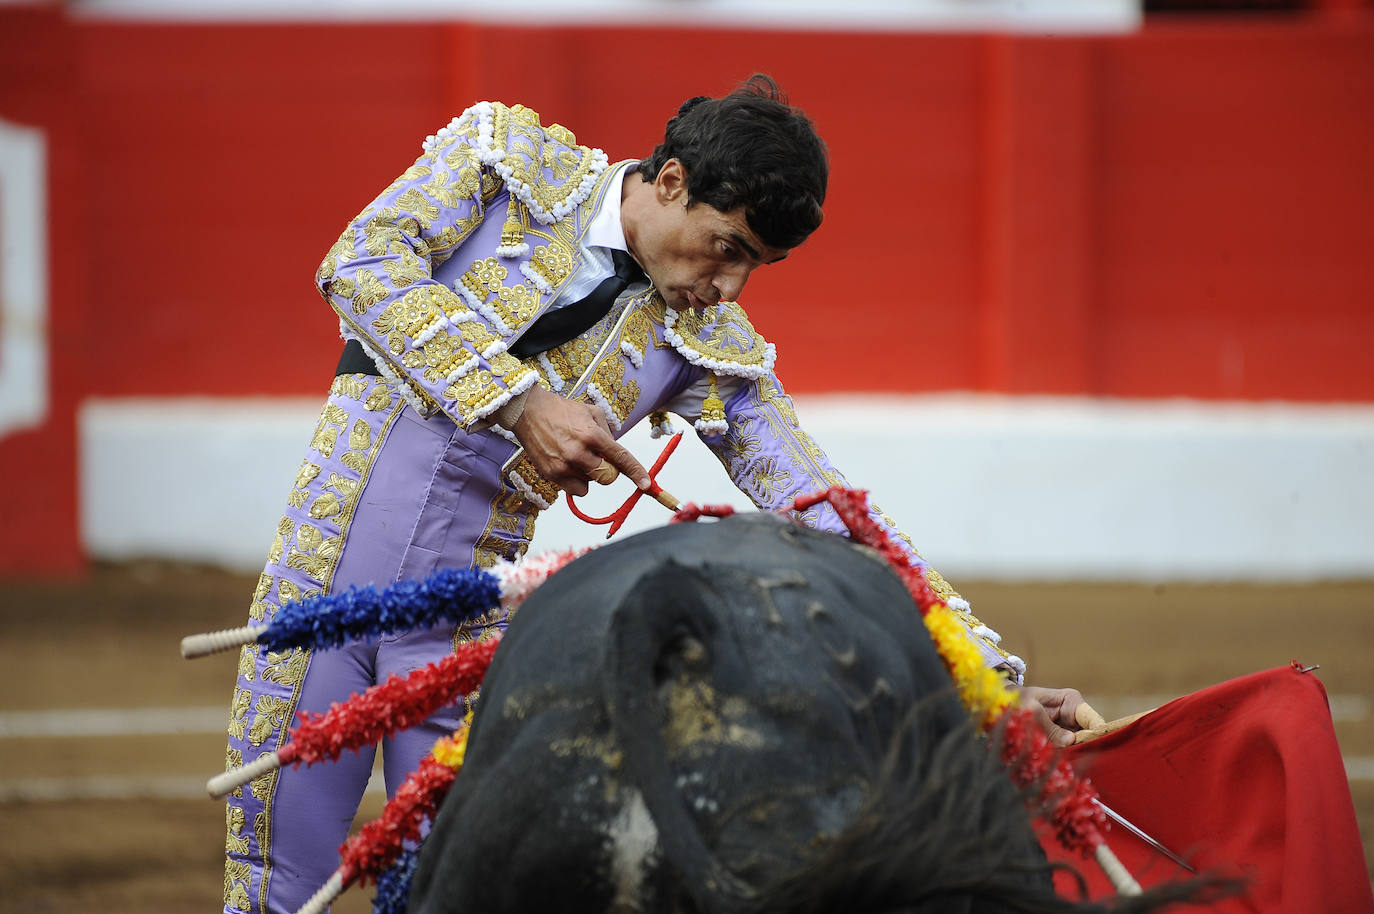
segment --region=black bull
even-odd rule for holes
[[[947,911],[1072,910],[1052,895],[1044,862],[1018,797],[969,723],[908,592],[876,553],[767,514],[662,528],[595,551],[563,569],[532,595],[514,619],[486,679],[463,769],[423,849],[410,901],[411,912],[544,912]]]

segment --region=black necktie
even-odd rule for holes
[[[615,274],[603,280],[583,299],[543,315],[533,323],[508,351],[516,357],[522,359],[550,349],[578,336],[606,315],[617,298],[632,282],[644,279],[644,274],[628,252],[612,249]]]

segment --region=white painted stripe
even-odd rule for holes
[[[1374,577],[1374,405],[1356,406],[1125,401],[1044,397],[857,395],[797,398],[803,423],[853,485],[865,487],[949,579],[1290,581]],[[89,400],[80,411],[81,529],[85,546],[95,558],[118,560],[146,556],[215,563],[245,570],[259,570],[319,410],[321,399],[165,399]],[[684,500],[751,507],[703,445],[690,435],[660,477],[665,488]],[[534,551],[600,544],[605,531],[578,523],[561,501],[539,518]],[[662,525],[667,512],[645,499],[620,536]],[[592,513],[608,513],[626,496],[624,484],[597,489],[584,503]],[[643,423],[623,440],[646,464],[662,449]]]
[[[0,120],[0,438],[8,432],[38,426],[48,417],[48,348],[47,329],[48,287],[46,147],[44,132],[37,128],[22,127]]]
[[[115,776],[15,779],[0,780],[0,804],[26,802],[73,802],[77,801],[157,799],[176,800],[207,800],[204,777],[181,775],[146,776]],[[1344,759],[1348,779],[1352,782],[1374,781],[1374,756],[1349,756]],[[366,789],[366,795],[384,796],[381,779],[375,771]]]
[[[6,779],[0,782],[0,803],[104,800],[209,798],[205,786],[207,778],[181,775],[103,776],[59,778]]]
[[[1132,714],[1157,708],[1182,696],[1175,694],[1141,694],[1129,695],[1088,696],[1088,702],[1108,720],[1115,720]],[[1329,693],[1328,697],[1333,723],[1358,723],[1368,719],[1374,706],[1366,695],[1354,693]]]
[[[195,707],[159,707],[128,709],[69,709],[38,711],[0,711],[0,739],[94,737],[221,733],[225,731],[228,718],[227,706],[212,705]],[[1161,706],[1180,696],[1165,694],[1090,696],[1091,704],[1109,720]],[[1366,696],[1354,693],[1333,693],[1329,697],[1333,721],[1337,723],[1360,723],[1370,718],[1374,703]]]
[[[14,711],[0,712],[0,738],[106,737],[113,736],[138,736],[175,734],[225,733],[229,719],[228,704],[219,706],[122,709],[69,709],[42,711]]]
[[[595,23],[777,29],[782,22],[788,30],[823,28],[829,30],[899,29],[941,31],[958,30],[994,30],[1083,33],[1117,32],[1138,28],[1141,18],[1140,0],[853,0],[839,5],[827,0],[650,0],[462,0],[224,0],[85,0],[71,6],[75,15],[96,18],[214,21],[459,21],[554,25]]]
[[[170,775],[105,776],[11,779],[0,780],[0,804],[26,802],[62,802],[102,800],[166,799],[171,800],[210,799],[205,786],[209,776]],[[374,770],[364,793],[370,796],[386,796],[379,768]]]
[[[1345,756],[1344,759],[1347,776],[1349,781],[1374,781],[1374,756]]]

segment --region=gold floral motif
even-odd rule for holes
[[[694,309],[678,314],[672,329],[683,338],[685,349],[715,361],[751,369],[762,368],[767,356],[767,345],[764,339],[756,332],[744,311],[737,303],[726,302],[699,310]]]
[[[411,246],[416,243],[421,232],[421,225],[420,221],[413,217],[406,216],[399,219],[396,224],[398,229],[407,237]]]
[[[429,181],[422,185],[423,191],[446,208],[454,209],[475,196],[480,188],[480,171],[468,164],[447,175],[437,174]]]
[[[231,746],[226,746],[225,770],[228,771],[241,767],[243,763],[242,753]],[[236,787],[230,791],[229,796],[243,798],[242,787]]]
[[[584,335],[575,338],[546,352],[545,356],[563,380],[569,384],[581,377],[591,363],[596,354],[596,349]],[[544,369],[540,364],[541,373]]]
[[[273,792],[279,771],[271,771],[252,780],[249,785],[251,795],[261,801],[267,801]],[[262,833],[262,829],[256,829],[259,833],[259,846],[266,846]]]
[[[225,878],[224,903],[228,908],[248,914],[251,910],[252,901],[247,889],[251,873],[250,864],[246,861],[226,859],[225,870]]]
[[[359,487],[359,481],[331,472],[323,488],[333,488],[344,500],[344,509],[351,508],[351,503],[356,495]]]
[[[303,681],[309,662],[309,652],[301,649],[292,649],[285,652],[268,652],[265,657],[266,662],[262,674],[263,681],[268,681],[291,687],[298,685]]]
[[[317,429],[310,446],[326,458],[330,458],[341,429],[321,423]]]
[[[278,597],[279,603],[283,604],[287,602],[298,601],[302,598],[302,594],[298,586],[292,581],[286,578],[281,578],[278,584]]]
[[[543,168],[549,169],[555,181],[564,182],[575,173],[581,160],[580,156],[570,148],[558,149],[553,143],[546,143],[541,152],[541,164]]]
[[[340,457],[340,462],[346,467],[356,473],[361,474],[365,472],[368,466],[368,459],[367,455],[359,452],[349,451]]]
[[[350,225],[328,251],[317,273],[317,280],[322,283],[328,281],[333,278],[339,265],[350,259],[353,255],[353,244],[354,228]]]
[[[249,644],[242,647],[240,652],[238,672],[246,681],[252,682],[255,678],[255,668],[257,653],[257,644]],[[265,616],[263,609],[264,603],[255,600],[250,609],[250,620],[257,622],[262,622]]]
[[[439,216],[441,211],[439,206],[433,203],[422,194],[419,189],[412,187],[401,194],[396,200],[396,205],[408,211],[422,229],[428,229]]]
[[[337,515],[341,510],[340,498],[333,493],[323,491],[310,506],[309,513],[312,518],[322,519]]]
[[[606,399],[609,406],[622,425],[634,410],[640,395],[640,388],[637,381],[624,379],[626,371],[624,358],[619,349],[614,349],[598,363],[592,373],[589,384],[595,384],[597,388]]]
[[[373,412],[385,410],[391,405],[393,397],[392,393],[384,384],[378,383],[364,401],[363,405],[366,410]]]
[[[445,163],[451,170],[461,170],[466,166],[475,168],[479,163],[477,151],[472,146],[465,144],[458,144],[453,147],[444,158]]]
[[[513,561],[524,553],[532,536],[537,508],[518,493],[510,489],[507,483],[502,492],[494,498],[487,527],[474,545],[474,566],[488,568],[500,560]],[[551,498],[556,498],[558,490],[543,480],[531,466],[532,478],[552,493]],[[460,627],[455,634],[455,646],[459,641]],[[514,471],[521,472],[517,465]],[[499,531],[509,536],[498,535]]]
[[[226,804],[226,822],[227,828],[226,853],[243,855],[248,853],[249,847],[248,837],[242,834],[246,821],[246,814],[242,808],[231,804]]]
[[[779,467],[776,458],[766,457],[751,466],[748,473],[748,483],[754,495],[764,504],[772,504],[783,493],[787,491],[791,483],[791,473]]]
[[[247,725],[247,714],[251,706],[251,693],[248,689],[236,689],[231,704],[231,716],[228,731],[235,739],[243,739]]]
[[[359,269],[354,275],[357,285],[357,294],[352,298],[351,309],[354,314],[361,315],[387,298],[389,294],[388,289],[375,274],[365,269]]]
[[[642,354],[648,352],[650,345],[655,342],[654,321],[650,307],[636,307],[631,310],[623,325],[622,340],[628,343]]]
[[[297,535],[297,548],[292,548],[288,554],[285,563],[287,567],[303,571],[316,581],[323,581],[338,557],[341,547],[341,536],[323,538],[317,529],[307,524],[302,524]]]
[[[280,562],[286,546],[295,530],[294,522],[288,516],[283,516],[279,522],[276,536],[269,551],[269,563],[274,564]]]
[[[352,300],[357,295],[357,285],[355,281],[346,277],[337,277],[327,281],[326,291],[332,297],[346,301]]]
[[[289,718],[292,712],[292,701],[272,695],[260,695],[256,704],[256,713],[248,732],[248,742],[255,747],[260,746],[274,734]]]
[[[298,470],[294,484],[294,488],[304,488],[310,484],[318,475],[321,468],[308,460],[304,460]]]
[[[372,438],[370,426],[365,419],[360,418],[355,421],[350,430],[348,447],[352,450],[366,450],[370,447]]]
[[[330,396],[341,396],[356,400],[361,399],[368,386],[367,377],[356,374],[337,375],[331,384],[330,391]]]
[[[483,171],[481,177],[481,198],[484,206],[489,204],[504,189],[504,185],[499,175],[491,171]]]
[[[407,247],[399,256],[383,261],[382,265],[394,286],[399,287],[409,286],[430,278],[430,272],[428,264]]]
[[[755,434],[751,434],[752,426],[744,417],[737,417],[732,424],[731,429],[722,442],[722,447],[725,455],[732,462],[742,463],[750,461],[760,453],[761,447],[761,438]]]
[[[410,251],[410,247],[404,239],[401,230],[396,224],[374,219],[363,225],[363,248],[370,257],[379,258],[391,255],[401,255]]]

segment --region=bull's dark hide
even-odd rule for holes
[[[525,912],[992,911],[1065,909],[1051,898],[1042,857],[1015,794],[969,725],[910,597],[877,554],[767,514],[667,527],[597,550],[554,575],[518,612],[486,680],[463,769],[422,852],[409,909],[420,914]]]

